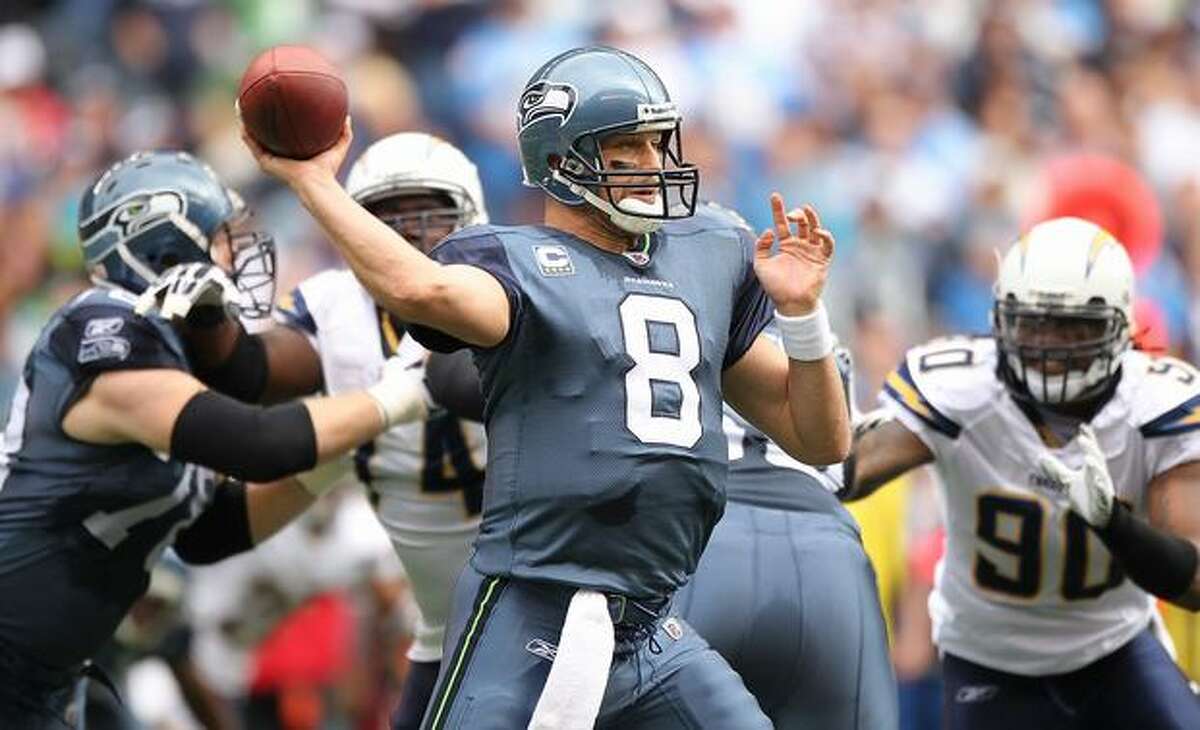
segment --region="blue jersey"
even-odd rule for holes
[[[726,406],[725,427],[729,451],[729,474],[727,484],[728,500],[764,507],[792,511],[830,514],[850,524],[854,524],[853,519],[834,494],[832,483],[823,478],[822,469],[805,464],[792,458],[764,434],[739,416],[732,408]]]
[[[178,531],[198,517],[213,495],[214,475],[207,469],[181,463],[136,444],[100,446],[74,440],[63,431],[62,417],[85,393],[96,376],[113,370],[159,368],[189,370],[181,340],[165,321],[135,315],[130,294],[115,290],[90,289],[53,315],[27,359],[0,448],[0,642],[51,667],[70,668],[92,655],[110,636],[134,600],[147,589],[150,568]]]
[[[668,225],[644,240],[642,249],[622,255],[605,251],[562,231],[542,226],[468,228],[454,235],[432,252],[435,260],[483,267],[503,285],[510,303],[511,323],[507,338],[496,347],[475,351],[483,388],[489,446],[482,521],[473,562],[482,573],[565,583],[641,597],[662,596],[680,586],[693,571],[712,528],[723,512],[728,450],[722,430],[721,372],[744,355],[769,319],[772,308],[753,271],[753,245],[747,234],[719,220],[700,215]],[[450,350],[462,344],[427,328],[414,328],[414,335],[433,349]]]

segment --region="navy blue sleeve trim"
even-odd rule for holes
[[[276,310],[280,316],[281,323],[291,328],[300,330],[314,336],[317,334],[317,325],[311,313],[300,288],[296,287],[277,304]]]
[[[890,396],[930,427],[951,439],[957,439],[962,427],[937,410],[921,393],[905,361],[898,369],[889,374],[884,383],[884,389]]]
[[[773,303],[762,288],[753,269],[753,250],[754,242],[748,230],[737,228],[740,243],[749,251],[750,259],[746,261],[744,252],[745,273],[735,295],[728,343],[723,362],[723,369],[730,367],[743,357],[759,335],[772,320],[774,311]]]
[[[452,236],[445,240],[431,251],[430,257],[443,264],[461,264],[477,267],[492,275],[502,286],[508,299],[510,320],[508,334],[498,346],[510,341],[516,329],[523,309],[523,300],[520,287],[502,242],[498,236],[488,233],[476,233],[468,237],[458,238]],[[450,352],[470,346],[461,340],[436,329],[421,325],[409,324],[409,331],[420,344],[435,352]]]
[[[1197,395],[1140,427],[1140,432],[1144,438],[1152,438],[1177,435],[1200,429],[1200,395]]]

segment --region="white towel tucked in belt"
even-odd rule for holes
[[[606,596],[593,590],[581,589],[575,592],[568,607],[555,658],[529,725],[529,730],[590,730],[594,726],[606,688],[615,644],[614,631]]]

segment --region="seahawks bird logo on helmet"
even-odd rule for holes
[[[81,237],[86,241],[91,240],[111,227],[118,239],[123,239],[154,226],[169,222],[176,216],[183,216],[182,220],[186,221],[186,199],[176,191],[168,190],[162,190],[148,193],[139,193],[103,211],[93,219],[80,224]],[[190,232],[196,235],[201,235],[194,226],[190,226]],[[176,226],[182,221],[178,218],[174,218]]]
[[[566,123],[575,107],[576,95],[574,87],[567,83],[558,83],[547,81],[538,81],[526,88],[520,99],[518,127],[522,129],[534,122],[547,116],[556,116],[560,118],[559,124]]]

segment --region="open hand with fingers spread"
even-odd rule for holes
[[[808,204],[785,214],[784,202],[780,194],[772,193],[770,200],[775,226],[764,231],[756,241],[755,271],[762,286],[775,304],[777,311],[786,316],[800,316],[809,314],[815,310],[820,300],[834,252],[834,239],[831,233],[822,227],[815,209]],[[779,245],[777,253],[771,251],[776,241]]]

